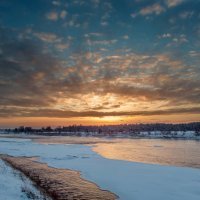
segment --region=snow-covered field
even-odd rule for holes
[[[18,156],[39,156],[41,161],[48,163],[49,166],[60,168],[64,168],[81,171],[83,178],[95,182],[103,189],[110,190],[119,196],[121,200],[161,200],[159,199],[168,200],[200,200],[200,169],[156,165],[137,163],[125,161],[106,159],[92,151],[92,147],[81,145],[66,145],[60,144],[48,145],[32,143],[31,140],[17,139],[6,139],[0,138],[0,153]],[[1,193],[0,198],[1,200]]]
[[[11,167],[7,165],[1,160],[0,161],[0,200],[28,200],[33,199],[42,200],[46,199],[47,200],[49,199],[50,200],[50,198],[46,197],[39,191],[36,188],[29,179],[24,176],[24,175],[17,171],[12,169]]]

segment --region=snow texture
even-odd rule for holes
[[[10,166],[6,164],[1,160],[0,161],[0,200],[28,200],[32,199],[43,200],[49,200],[51,199],[46,196],[45,196],[38,190],[35,187],[29,179],[19,172],[15,170],[13,170]]]

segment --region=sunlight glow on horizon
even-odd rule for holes
[[[148,123],[185,123],[198,121],[200,117],[200,113],[195,115],[191,114],[186,116],[184,115],[178,115],[156,116],[151,117],[147,116],[141,116],[133,117],[135,116],[123,117],[124,116],[118,117],[94,117],[72,118],[53,118],[43,117],[31,118],[33,117],[25,118],[21,117],[13,118],[9,118],[5,119],[5,118],[0,119],[0,128],[13,128],[21,126],[25,126],[29,127],[29,126],[38,128],[50,126],[53,127],[63,126],[76,125],[112,125],[127,124]]]

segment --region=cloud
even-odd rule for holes
[[[164,12],[165,11],[164,7],[163,7],[158,3],[157,3],[153,4],[153,5],[142,8],[139,12],[141,15],[147,15],[154,14],[158,15]]]
[[[61,44],[57,44],[56,47],[59,51],[62,51],[69,48],[69,44],[67,43],[63,44],[65,43],[59,43]]]
[[[61,19],[65,19],[67,15],[67,11],[63,10],[62,12],[61,10],[60,17]]]
[[[47,19],[53,21],[57,21],[59,17],[58,13],[54,11],[47,13],[46,16]]]
[[[55,101],[54,97],[49,96],[49,92],[52,91],[51,85],[55,80],[54,74],[59,71],[59,62],[51,54],[45,53],[45,49],[41,43],[37,43],[29,39],[19,39],[15,37],[16,33],[14,33],[10,30],[1,29],[1,33],[0,48],[2,51],[0,58],[0,93],[5,94],[0,100],[0,105],[5,106],[18,106],[22,107],[31,106],[46,106],[56,102]],[[2,37],[4,38],[2,41]]]
[[[56,20],[60,19],[64,20],[66,18],[67,14],[68,14],[66,10],[62,10],[61,12],[57,12],[53,11],[46,14],[46,18],[49,20],[54,21],[58,21]]]
[[[108,22],[106,21],[102,21],[101,24],[103,26],[107,26],[108,24]]]
[[[158,3],[154,3],[154,4],[144,7],[137,12],[133,13],[132,13],[129,15],[133,18],[135,18],[140,15],[142,16],[146,16],[154,14],[155,15],[159,15],[167,10],[162,6],[162,5]]]
[[[61,4],[61,2],[59,1],[54,0],[53,2],[52,0],[52,4],[56,6],[60,6]]]
[[[109,40],[88,40],[88,43],[91,45],[106,45],[104,46],[111,45],[117,43],[118,40],[116,39],[113,39]]]
[[[166,0],[166,3],[168,7],[174,7],[179,5],[185,1],[183,0]]]
[[[200,53],[196,51],[189,51],[189,56],[194,57],[199,57],[200,55]]]
[[[35,35],[33,36],[35,36],[41,40],[45,42],[53,43],[54,42],[60,42],[61,40],[62,39],[58,38],[56,34],[50,33],[41,32],[37,32],[33,34]]]
[[[131,13],[130,17],[131,16],[133,18],[134,18],[138,15],[135,13]]]
[[[184,34],[180,34],[182,35],[178,35],[170,38],[172,38],[172,41],[166,45],[168,46],[166,47],[179,46],[181,45],[189,42],[186,35]]]
[[[118,112],[107,112],[89,111],[85,111],[81,112],[75,111],[66,110],[66,111],[61,110],[45,109],[31,109],[27,111],[23,109],[13,109],[0,108],[0,117],[6,117],[10,116],[15,117],[47,117],[47,115],[50,119],[51,117],[56,118],[62,118],[83,117],[94,117],[123,116],[145,116],[162,115],[183,114],[200,114],[200,107],[195,107],[191,108],[173,109],[160,110],[146,111],[136,111],[122,112],[124,111]],[[16,112],[13,116],[13,110]]]
[[[73,14],[75,15],[71,15],[67,21],[63,24],[64,27],[68,27],[67,26],[69,27],[78,28],[81,26],[79,19],[81,17],[77,14]]]
[[[88,33],[84,35],[86,38],[91,37],[102,37],[104,35],[102,33],[98,32],[90,32],[92,33]]]
[[[128,35],[125,35],[124,34],[123,39],[128,40],[129,38],[129,36]]]
[[[154,14],[155,15],[159,15],[165,12],[168,8],[172,8],[177,6],[183,3],[186,0],[165,0],[165,5],[166,3],[165,7],[164,5],[159,3],[155,3],[151,5],[144,7],[138,12],[134,13],[133,12],[130,16],[133,18],[137,17],[139,15],[145,16]],[[180,14],[181,19],[182,18],[191,17],[193,14],[193,12],[188,12],[186,11]],[[167,9],[166,7],[167,5]]]
[[[159,38],[171,38],[173,36],[169,33],[164,33],[164,34],[159,36]]]
[[[73,52],[63,60],[55,51],[47,51],[46,42],[52,42],[58,39],[54,36],[50,37],[44,34],[35,36],[41,38],[45,43],[39,41],[32,38],[27,38],[24,32],[24,37],[18,38],[16,30],[6,30],[1,28],[0,35],[0,93],[3,94],[0,99],[0,109],[1,116],[42,116],[51,117],[94,116],[101,117],[105,116],[146,115],[177,113],[195,113],[199,109],[193,110],[189,108],[194,107],[198,109],[200,100],[200,92],[199,87],[200,83],[198,67],[191,66],[178,59],[166,54],[162,54],[148,55],[135,53],[130,50],[114,51],[108,55],[105,51],[87,51],[87,49],[82,48],[87,44],[87,40],[91,37],[97,38],[93,42],[90,47],[102,45],[112,45],[118,41],[112,40],[100,40],[101,35],[95,33],[90,36],[84,37],[84,40],[79,42],[82,46],[80,51]],[[57,42],[52,45],[61,51],[68,48],[68,43]],[[191,56],[196,55],[196,51],[190,51]],[[144,112],[142,105],[148,107]],[[165,106],[161,111],[158,106]]]
[[[186,19],[190,18],[194,15],[194,11],[183,11],[185,12],[181,12],[179,15],[180,18],[182,19]]]
[[[62,38],[59,38],[56,34],[43,32],[35,32],[37,33],[33,33],[33,35],[44,42],[49,43],[50,43],[54,44],[55,48],[59,51],[61,52],[65,50],[66,49],[68,49],[70,45],[68,41],[67,43],[62,41]]]

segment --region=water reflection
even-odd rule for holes
[[[193,167],[200,168],[200,141],[190,140],[173,140],[151,139],[119,139],[114,143],[107,144],[103,143],[98,144],[94,147],[94,151],[95,151],[105,157],[111,159],[125,160],[130,161],[148,163],[168,165]]]

